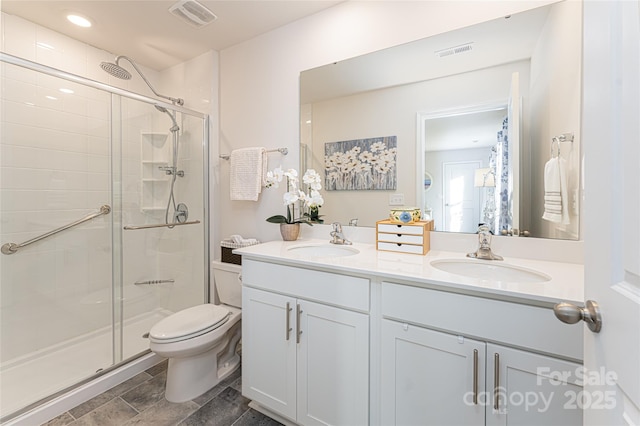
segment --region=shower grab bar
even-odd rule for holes
[[[124,230],[136,230],[154,228],[166,227],[171,228],[178,226],[186,225],[199,224],[200,223],[199,219],[194,221],[185,222],[179,223],[161,224],[139,225],[130,225],[124,226]]]
[[[108,205],[104,205],[100,207],[100,211],[88,215],[74,222],[53,230],[34,238],[19,244],[9,243],[2,245],[1,250],[2,254],[8,255],[16,253],[20,249],[31,244],[56,234],[60,232],[93,219],[102,215],[110,214],[112,208]]]

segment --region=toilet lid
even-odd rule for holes
[[[218,327],[228,320],[229,311],[225,308],[219,305],[207,304],[192,307],[173,314],[161,320],[151,328],[149,335],[155,340],[172,340],[178,338],[188,338],[195,334],[201,334]]]

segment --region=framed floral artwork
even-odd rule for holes
[[[325,143],[325,190],[395,190],[397,183],[396,157],[397,153],[397,137],[393,136],[381,137]]]

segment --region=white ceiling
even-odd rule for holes
[[[233,1],[197,0],[219,17],[213,23],[200,28],[194,28],[167,11],[177,1],[171,0],[146,0],[138,1],[104,0],[61,1],[53,0],[2,0],[0,6],[3,12],[21,17],[35,23],[112,53],[132,57],[140,64],[159,71],[195,57],[209,50],[221,50],[340,3],[345,0],[301,0],[291,1],[261,0],[253,1],[237,0]],[[78,13],[89,18],[94,23],[91,28],[81,28],[69,23],[66,18],[68,12]]]

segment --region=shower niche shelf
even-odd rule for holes
[[[155,132],[145,132],[141,134],[141,167],[140,210],[147,213],[164,212],[168,195],[170,178],[162,168],[169,166],[168,160],[170,153],[170,147],[167,142],[168,134]]]

